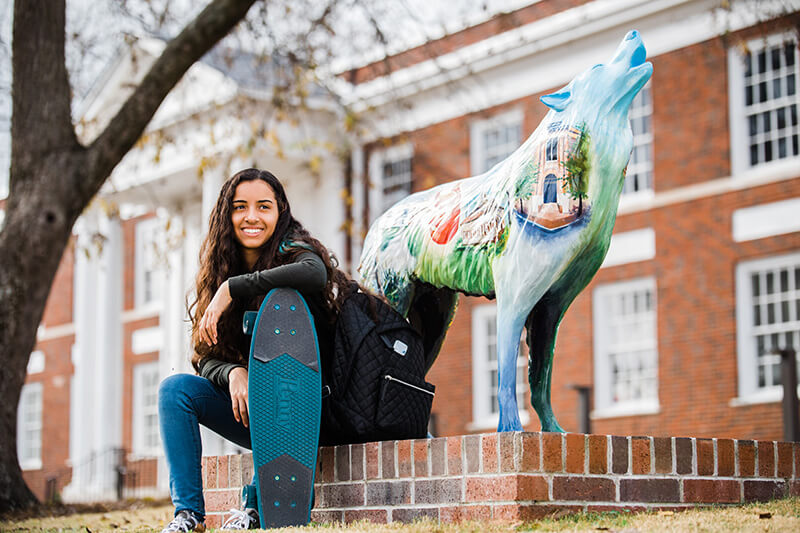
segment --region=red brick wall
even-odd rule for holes
[[[800,495],[800,443],[723,439],[667,438],[518,432],[403,441],[390,441],[320,448],[315,476],[315,499],[311,517],[316,522],[351,522],[364,519],[379,523],[408,522],[424,517],[438,522],[459,522],[467,520],[520,521],[579,512],[637,511],[663,509],[681,510],[700,506],[757,502]],[[241,486],[249,481],[253,468],[252,454],[204,457],[202,466],[207,527],[219,527],[231,509],[239,507]]]
[[[699,182],[730,175],[730,154],[728,120],[727,53],[719,38],[658,56],[652,59],[654,69],[651,81],[653,110],[654,181],[655,191],[662,191]]]

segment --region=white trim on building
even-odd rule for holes
[[[159,325],[153,327],[137,329],[131,333],[131,351],[135,354],[145,354],[160,351],[163,345],[163,338],[162,329]]]
[[[779,235],[800,231],[800,197],[737,209],[732,215],[732,234],[734,242],[741,242]]]
[[[607,254],[600,268],[605,268],[629,263],[654,259],[656,254],[656,238],[654,229],[650,227],[612,234],[611,240]]]
[[[27,366],[27,374],[30,375],[40,373],[45,370],[45,356],[44,352],[40,350],[35,350],[37,351],[32,352],[29,358]]]

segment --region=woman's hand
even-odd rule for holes
[[[229,389],[231,397],[233,414],[236,421],[242,423],[245,427],[249,427],[248,398],[248,377],[247,370],[242,367],[234,367],[229,373]]]
[[[220,285],[220,286],[204,313],[200,321],[199,328],[200,338],[209,345],[213,345],[217,343],[217,326],[220,316],[230,304],[232,300],[227,280]]]

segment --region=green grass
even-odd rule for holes
[[[345,526],[338,524],[315,524],[301,528],[288,528],[271,531],[329,533],[343,531],[363,532],[440,533],[483,533],[549,531],[707,532],[741,531],[746,532],[800,532],[800,498],[790,498],[762,504],[754,504],[729,507],[715,507],[677,512],[658,512],[634,513],[630,512],[582,513],[530,522],[505,523],[485,522],[469,522],[458,524],[438,524],[427,520],[406,524],[374,524],[367,522],[359,522]],[[159,532],[172,515],[172,508],[168,505],[151,506],[132,504],[124,508],[62,514],[65,508],[53,509],[43,508],[37,511],[39,516],[20,516],[0,519],[0,532],[85,532],[118,531]]]

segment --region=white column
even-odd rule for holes
[[[206,233],[200,213],[199,206],[190,206],[185,217],[185,238],[183,244],[184,261],[183,265],[184,269],[184,295],[187,295],[189,303],[193,302],[195,297],[195,283],[199,265],[199,256],[201,241]],[[191,343],[191,326],[189,325],[183,338],[183,352],[187,357],[191,355],[193,351],[193,347]]]
[[[186,302],[185,255],[185,244],[181,243],[172,249],[167,250],[167,268],[164,274],[164,289],[161,296],[162,300],[159,320],[163,341],[159,359],[160,363],[160,374],[162,378],[175,373],[191,372],[185,339],[191,327],[187,324]],[[180,236],[185,227],[184,217],[181,212],[175,210],[171,215],[170,231],[171,235],[167,237],[171,242],[179,241],[170,237]]]
[[[75,331],[75,341],[72,352],[74,372],[71,382],[70,429],[70,462],[73,469],[71,483],[64,488],[62,495],[65,501],[81,500],[82,490],[89,483],[90,473],[89,463],[94,439],[93,411],[92,360],[95,349],[94,321],[95,313],[97,262],[91,256],[92,249],[91,236],[96,230],[96,213],[86,212],[76,224],[75,231],[77,235],[74,271],[74,285],[73,308]]]
[[[351,233],[351,255],[352,257],[351,274],[355,275],[359,265],[362,248],[362,237],[368,228],[364,228],[363,219],[363,211],[366,200],[364,196],[365,185],[364,162],[364,150],[356,141],[355,148],[351,151],[352,171],[351,193],[353,201],[351,208],[351,212],[353,219],[353,225]]]
[[[73,350],[74,375],[72,381],[71,399],[70,458],[73,469],[72,483],[63,490],[63,498],[67,501],[114,498],[116,483],[116,449],[122,445],[122,347],[121,343],[122,267],[121,231],[119,221],[106,218],[94,211],[85,214],[76,228],[78,234],[75,273],[74,307],[75,343]],[[98,233],[104,237],[103,243],[100,247],[93,237]]]
[[[222,173],[221,167],[207,170],[203,175],[202,202],[201,212],[202,220],[200,221],[201,233],[203,235],[207,234],[210,215],[215,207],[220,190],[225,178]]]
[[[119,220],[100,216],[99,222],[100,233],[106,237],[100,254],[96,280],[97,288],[95,304],[96,315],[94,325],[96,338],[93,370],[94,408],[96,415],[93,421],[95,426],[93,448],[101,458],[99,465],[103,473],[95,478],[99,490],[112,498],[116,496],[116,478],[113,468],[116,458],[113,451],[122,447],[122,404],[123,374],[122,333],[122,234]]]

